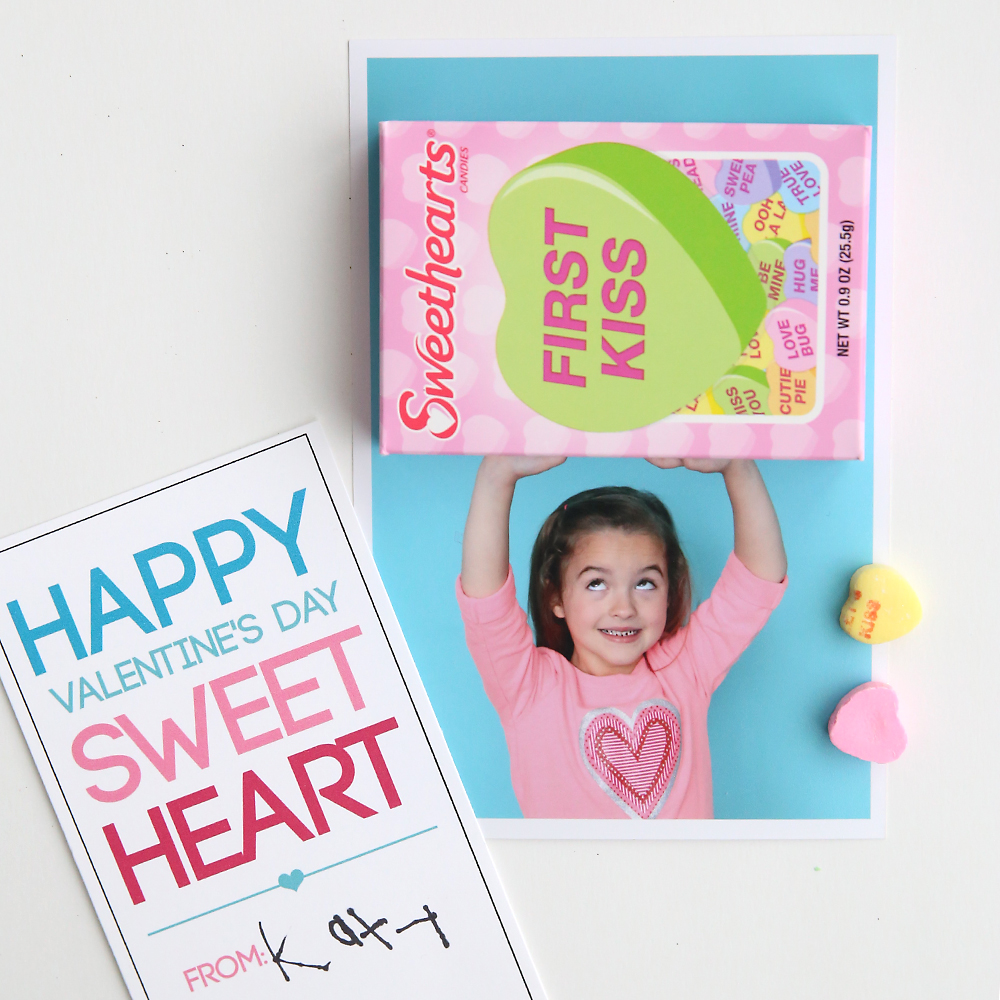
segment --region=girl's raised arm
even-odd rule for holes
[[[779,523],[771,500],[758,468],[753,460],[741,459],[726,460],[706,459],[649,459],[660,468],[684,467],[698,472],[722,472],[733,510],[734,526],[734,551],[739,560],[758,578],[775,582],[783,580],[787,571],[787,561]]]
[[[462,589],[468,597],[481,598],[495,594],[503,585],[507,577],[509,562],[509,515],[517,479],[543,472],[566,461],[563,457],[509,456],[497,455],[484,457],[477,474],[463,537],[461,580]]]
[[[777,515],[759,470],[753,460],[732,460],[722,472],[733,510],[734,524],[734,551],[742,563],[758,578],[775,582],[783,581],[787,572],[787,560]]]

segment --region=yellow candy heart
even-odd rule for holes
[[[802,215],[802,223],[811,242],[811,254],[814,261],[819,264],[819,210]]]
[[[793,415],[797,416],[809,413],[815,405],[816,389],[816,368],[803,371],[791,371],[773,363],[766,370],[770,391],[769,406],[771,413],[786,416]]]
[[[841,628],[853,638],[869,644],[886,642],[906,634],[920,622],[922,613],[920,601],[910,585],[899,573],[885,565],[872,564],[859,568],[851,577],[848,599],[843,606],[840,617]]]
[[[725,410],[721,406],[716,400],[710,387],[704,395],[709,404],[711,413],[715,415],[721,415],[725,414]]]
[[[754,244],[762,240],[773,240],[782,239],[792,244],[810,237],[803,223],[804,216],[789,209],[777,194],[751,205],[743,220],[742,226],[744,234],[750,243]]]
[[[684,416],[702,415],[706,415],[721,411],[721,409],[713,410],[712,405],[709,400],[709,395],[707,392],[701,394],[690,403],[680,408],[675,412]]]
[[[739,365],[743,365],[765,370],[774,362],[774,354],[773,343],[766,332],[762,321],[737,363]]]

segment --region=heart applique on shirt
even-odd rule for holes
[[[589,771],[601,787],[606,791],[633,817],[645,819],[656,817],[673,786],[681,749],[681,729],[679,712],[672,704],[660,699],[642,702],[631,717],[616,708],[599,709],[586,714],[581,725],[580,738],[582,755]]]

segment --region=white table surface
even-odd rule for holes
[[[629,995],[699,998],[995,998],[1000,990],[1000,658],[992,631],[1000,598],[996,414],[1000,351],[991,298],[1000,261],[997,8],[982,4],[853,0],[827,5],[570,0],[492,4],[408,1],[79,3],[12,0],[0,7],[0,535],[9,534],[310,420],[321,420],[347,482],[351,476],[351,405],[347,42],[348,38],[760,34],[894,34],[898,39],[892,431],[891,561],[911,580],[924,602],[925,622],[891,650],[891,678],[903,705],[911,746],[889,772],[889,837],[869,842],[492,842],[495,858],[552,1000]],[[119,1000],[127,995],[6,699],[0,700],[0,997]]]

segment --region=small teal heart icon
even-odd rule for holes
[[[283,888],[289,889],[293,891],[297,891],[305,877],[304,873],[299,869],[295,869],[290,873],[284,874],[280,874],[278,878],[278,885]]]

